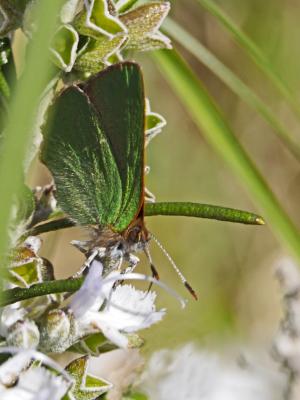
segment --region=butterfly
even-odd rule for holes
[[[133,253],[142,249],[148,257],[153,276],[159,278],[147,247],[151,236],[145,226],[144,219],[145,190],[144,186],[145,118],[145,98],[142,72],[138,64],[131,62],[122,62],[111,66],[100,72],[81,84],[69,86],[60,93],[49,110],[43,129],[44,139],[41,151],[41,159],[51,172],[56,186],[56,195],[59,206],[70,218],[80,225],[94,226],[94,237],[86,242],[74,242],[78,248],[89,255],[88,263],[96,256],[107,257],[109,268],[120,266],[124,260],[128,261],[131,269],[135,268],[139,260]],[[184,285],[190,288],[185,280]]]

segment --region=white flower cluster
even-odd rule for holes
[[[161,350],[152,356],[143,375],[139,386],[151,399],[160,400],[173,399],[208,400],[283,400],[285,381],[284,377],[273,365],[273,369],[265,368],[259,363],[244,362],[243,364],[226,359],[222,359],[219,355],[206,351],[201,351],[193,344],[189,344],[175,351]]]
[[[127,348],[129,343],[125,333],[133,333],[149,327],[153,324],[161,320],[165,313],[165,310],[156,311],[154,303],[156,296],[154,292],[146,292],[136,289],[131,285],[126,285],[118,286],[113,289],[116,281],[136,278],[143,279],[143,276],[139,274],[121,274],[115,271],[110,273],[106,278],[102,279],[103,266],[100,261],[94,260],[89,268],[89,272],[80,290],[75,294],[71,303],[70,308],[78,322],[81,330],[86,330],[90,327],[97,327],[111,342],[115,343],[118,347]]]

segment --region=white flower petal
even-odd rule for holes
[[[17,388],[22,390],[27,393],[31,393],[32,397],[29,399],[36,400],[37,398],[40,400],[60,400],[69,388],[69,383],[61,378],[60,376],[57,376],[52,373],[44,368],[38,367],[40,368],[32,368],[28,370],[21,374],[18,383]]]
[[[100,324],[102,333],[113,343],[117,345],[118,347],[123,348],[127,348],[128,346],[128,340],[126,336],[113,327],[110,326],[102,322]]]
[[[148,327],[162,319],[165,313],[165,310],[156,311],[154,303],[156,298],[156,292],[146,292],[136,289],[131,285],[124,285],[122,286],[118,286],[112,293],[111,298],[106,308],[102,313],[102,318],[106,320],[109,325],[114,327],[119,330],[129,333],[135,332]]]
[[[87,311],[92,310],[98,311],[101,306],[105,298],[105,296],[102,291],[103,287],[103,280],[102,276],[103,270],[103,266],[100,261],[94,260],[91,264],[87,275],[80,289],[76,292],[71,301],[70,306],[76,318],[82,317]],[[111,286],[114,284],[111,282]]]
[[[4,347],[0,349],[0,354],[13,354],[13,356],[0,365],[0,394],[7,389],[7,386],[11,386],[18,378],[18,384],[19,384],[21,375],[30,370],[25,370],[30,364],[31,360],[37,360],[56,371],[59,375],[54,375],[55,378],[59,378],[60,382],[59,385],[62,385],[61,381],[64,381],[69,388],[72,383],[72,381],[68,373],[58,364],[48,356],[40,352],[33,350],[21,350],[15,347]],[[33,383],[37,383],[30,374],[31,378],[30,378],[32,390],[34,390]],[[34,372],[40,373],[41,372],[36,372],[44,367],[38,367],[31,370]],[[42,398],[39,397],[39,400],[47,399],[46,397]],[[53,397],[49,397],[49,399],[53,400]],[[23,399],[21,396],[17,399]],[[30,398],[36,400],[36,397]],[[46,378],[49,382],[49,377]],[[4,398],[1,395],[1,400]],[[55,386],[57,382],[53,385]],[[17,384],[14,388],[18,386]]]
[[[14,356],[10,358],[0,366],[0,385],[12,385],[19,375],[21,371],[29,365],[31,358],[31,351],[21,351]]]

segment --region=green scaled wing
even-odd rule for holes
[[[114,65],[101,72],[80,86],[71,86],[62,92],[50,109],[44,127],[44,140],[41,153],[41,160],[51,171],[56,185],[58,202],[63,211],[79,224],[98,224],[104,226],[110,226],[120,233],[132,222],[139,212],[143,203],[144,137],[145,104],[142,74],[138,65],[134,63],[126,62]]]

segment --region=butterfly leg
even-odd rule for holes
[[[97,257],[101,258],[105,257],[107,249],[104,247],[95,247],[92,252],[81,267],[79,271],[78,271],[73,275],[73,279],[74,278],[81,276],[87,268],[89,268],[93,260]]]
[[[140,259],[136,256],[130,253],[129,253],[126,258],[129,264],[129,266],[125,269],[124,273],[129,273],[133,272],[136,267],[140,261]]]

